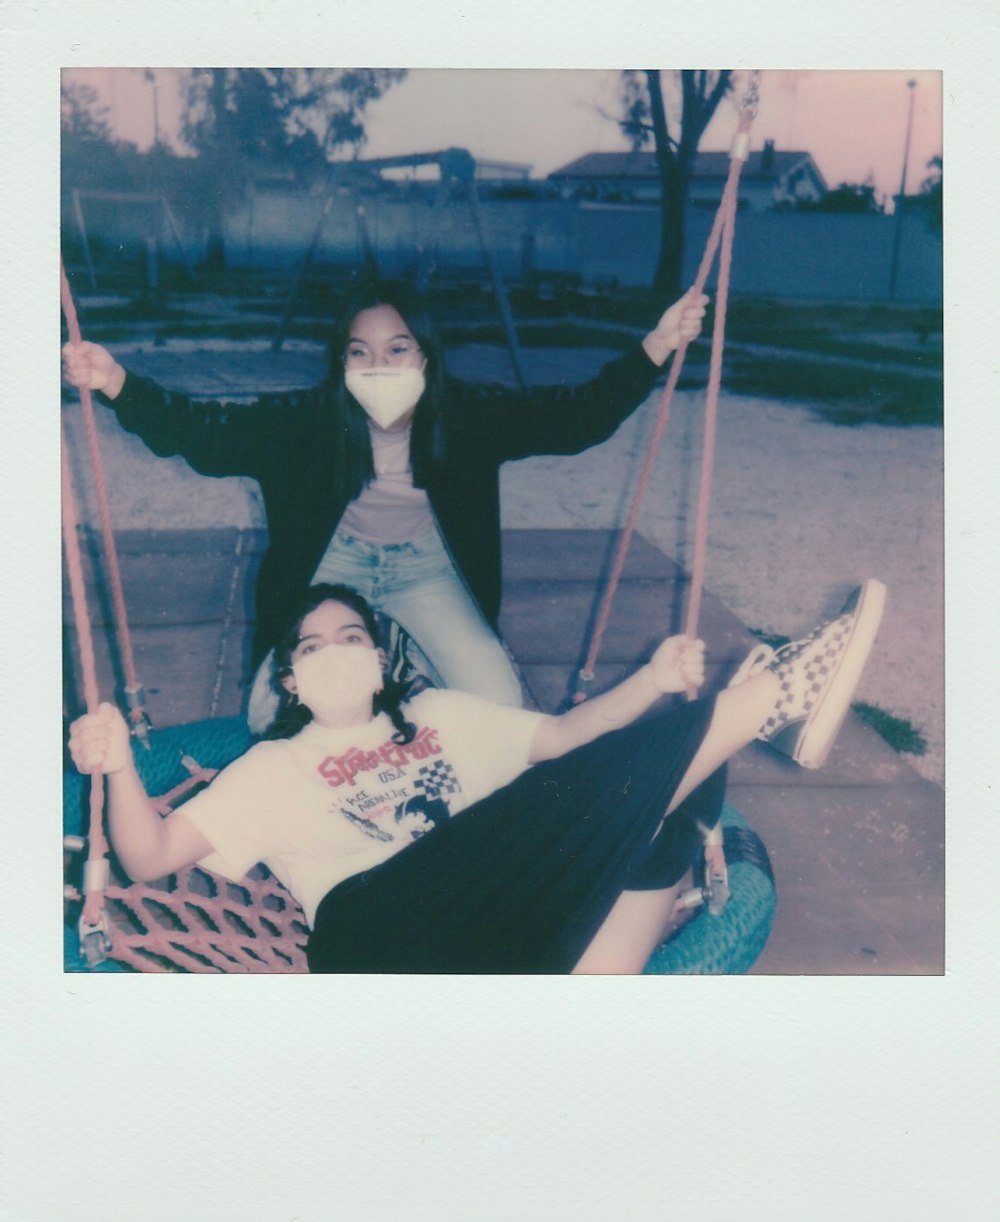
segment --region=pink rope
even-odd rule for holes
[[[307,972],[304,947],[308,932],[300,905],[273,879],[246,879],[239,887],[219,879],[208,896],[190,886],[191,879],[212,877],[194,866],[176,877],[176,893],[139,883],[128,886],[88,884],[82,895],[73,889],[72,896],[83,901],[81,922],[85,932],[111,930],[106,920],[109,904],[114,922],[114,959],[144,971],[168,971],[173,964],[197,972]],[[97,711],[100,700],[93,635],[87,604],[76,499],[63,428],[61,463],[62,491],[62,525],[69,585],[78,640],[85,703],[89,714]],[[131,688],[138,689],[100,451],[89,389],[80,389],[101,514],[105,558],[111,580],[126,680]],[[92,773],[89,798],[88,869],[94,880],[106,879],[108,846],[103,825],[105,786],[103,772]],[[166,814],[189,789],[212,778],[217,770],[199,768],[193,775],[160,798],[151,800],[160,814]],[[62,269],[62,301],[71,343],[82,342],[76,312],[65,274]]]
[[[705,576],[709,514],[716,439],[719,395],[721,386],[726,316],[730,284],[737,192],[742,163],[735,158],[731,163],[726,188],[729,198],[725,209],[717,291],[717,303],[714,321],[709,376],[706,397],[705,424],[693,553],[690,594],[684,631],[686,635],[696,638]],[[694,700],[696,692],[692,686],[687,691],[688,700]]]
[[[208,769],[199,767],[191,776],[164,794],[152,800],[154,807],[161,816],[165,816],[171,812],[176,804],[178,799],[200,784],[206,784],[217,775],[219,769]]]
[[[144,740],[148,719],[139,696],[142,689],[138,679],[125,602],[120,568],[111,519],[106,480],[97,429],[92,397],[88,387],[80,387],[79,392],[92,468],[100,521],[105,563],[111,590],[117,636],[121,652],[126,691],[130,698],[130,718],[136,733]],[[81,344],[82,338],[75,306],[65,270],[61,263],[61,300],[71,344]]]
[[[685,631],[689,635],[696,636],[704,576],[707,545],[707,525],[723,354],[726,310],[729,288],[738,186],[743,163],[740,158],[732,157],[728,177],[690,295],[702,294],[717,251],[721,248],[717,298],[706,400],[706,419],[692,567],[691,585]],[[670,407],[688,345],[683,340],[675,352],[670,372],[660,399],[656,422],[626,522],[619,538],[608,581],[603,593],[585,662],[579,673],[580,680],[587,682],[592,678],[642,504],[651,479],[659,447],[668,423]],[[747,106],[741,115],[737,131],[742,135],[748,133],[753,117],[753,111]],[[573,698],[577,704],[587,697],[578,691]],[[689,689],[688,698],[693,698],[693,690]]]
[[[93,640],[86,600],[82,560],[78,537],[78,515],[65,442],[63,438],[62,453],[62,519],[67,568],[78,637],[85,698],[88,712],[97,712],[99,697]],[[91,778],[89,809],[89,864],[96,865],[108,852],[103,830],[104,785],[102,772],[95,772]],[[84,898],[83,917],[88,925],[99,925],[103,912],[103,891],[89,890]]]

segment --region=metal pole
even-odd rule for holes
[[[505,286],[496,260],[486,232],[485,224],[474,180],[470,179],[468,183],[469,199],[482,253],[490,275],[514,370],[519,387],[523,389],[528,385],[528,381],[524,367],[519,343]]]
[[[327,195],[313,232],[312,237],[300,263],[284,307],[283,313],[271,344],[271,351],[276,353],[281,350],[297,297],[307,269],[311,263],[317,250],[325,223],[333,205],[334,199],[332,187],[328,187]]]
[[[418,291],[423,294],[427,292],[431,280],[437,269],[439,245],[439,237],[445,205],[449,197],[450,181],[442,172],[436,189],[429,229],[429,235],[418,250],[417,273],[416,280]],[[415,207],[421,207],[418,202]]]
[[[151,86],[152,98],[153,140],[152,147],[154,151],[160,143],[158,108],[158,99],[155,73],[152,68],[146,67],[143,71],[143,80]]]
[[[81,202],[81,193],[79,189],[74,188],[72,192],[72,201],[75,218],[80,236],[91,289],[96,292],[96,279],[87,234]]]
[[[895,300],[898,270],[899,254],[903,217],[903,201],[905,197],[908,163],[914,108],[914,92],[917,82],[911,79],[907,83],[909,94],[908,114],[903,156],[900,190],[897,197],[894,218],[893,242],[890,269],[888,300]]]
[[[165,215],[177,245],[186,270],[192,283],[196,282],[197,278],[191,263],[188,257],[178,224],[166,196],[160,196]]]

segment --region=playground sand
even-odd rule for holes
[[[833,613],[858,581],[876,575],[889,586],[889,602],[881,634],[856,697],[907,720],[927,739],[927,754],[906,756],[921,775],[942,783],[944,771],[943,551],[943,437],[940,428],[862,425],[847,428],[827,423],[806,404],[723,394],[719,414],[705,583],[750,628],[791,637],[811,627],[818,616]],[[612,528],[623,523],[647,452],[659,391],[605,443],[582,455],[566,458],[538,457],[507,465],[502,476],[503,525],[507,528]],[[251,480],[201,478],[178,459],[158,459],[116,425],[111,413],[98,406],[100,435],[110,482],[112,520],[116,527],[135,529],[251,528],[265,525],[259,495]],[[637,524],[642,534],[685,567],[690,566],[703,428],[704,393],[681,391],[675,397],[668,429]],[[529,376],[536,382],[578,381],[597,370],[612,350],[527,349],[524,354]],[[457,375],[478,380],[510,380],[509,360],[503,349],[469,344],[448,354]],[[87,478],[77,471],[84,519],[97,521]],[[84,447],[78,412],[70,410],[68,424],[76,456]],[[218,353],[229,374],[240,365],[240,354]]]

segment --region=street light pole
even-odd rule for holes
[[[159,119],[158,106],[158,91],[155,73],[152,69],[147,67],[144,72],[144,79],[151,85],[152,95],[153,141],[153,146],[154,152],[158,148],[160,141]]]
[[[890,301],[895,299],[898,270],[899,254],[903,216],[903,202],[905,195],[914,106],[914,93],[917,82],[912,79],[907,82],[909,94],[908,114],[904,146],[900,189],[896,201],[894,220],[893,242],[891,258],[888,295]]]

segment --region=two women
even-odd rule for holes
[[[329,376],[315,389],[266,396],[248,406],[196,401],[128,372],[102,346],[86,343],[63,348],[66,380],[102,393],[122,424],[160,455],[182,455],[195,470],[210,476],[240,475],[255,478],[261,489],[270,537],[257,582],[253,666],[261,665],[287,626],[295,605],[313,582],[346,582],[401,625],[423,650],[443,684],[511,705],[521,705],[520,683],[496,631],[501,596],[499,472],[504,462],[537,454],[572,454],[603,441],[645,400],[670,353],[699,334],[708,298],[690,295],[671,306],[642,341],[585,384],[532,387],[525,391],[465,383],[447,375],[437,339],[422,301],[403,283],[378,283],[362,288],[344,310],[331,341]],[[259,733],[273,717],[269,662],[258,671],[250,702],[250,728]]]
[[[111,704],[73,723],[69,748],[80,771],[107,773],[110,837],[123,866],[134,879],[154,879],[197,861],[234,881],[261,859],[301,902],[311,931],[307,957],[314,972],[638,972],[670,926],[684,876],[722,808],[725,761],[754,738],[762,738],[810,768],[823,763],[849,704],[881,620],[885,588],[871,580],[858,589],[838,617],[776,653],[757,650],[729,688],[709,698],[647,714],[666,695],[703,682],[703,644],[685,637],[668,638],[644,667],[616,687],[558,717],[507,707],[458,691],[427,690],[408,701],[385,680],[371,609],[356,593],[339,585],[312,588],[277,652],[278,715],[269,735],[165,821],[155,812],[134,769],[126,723]]]

